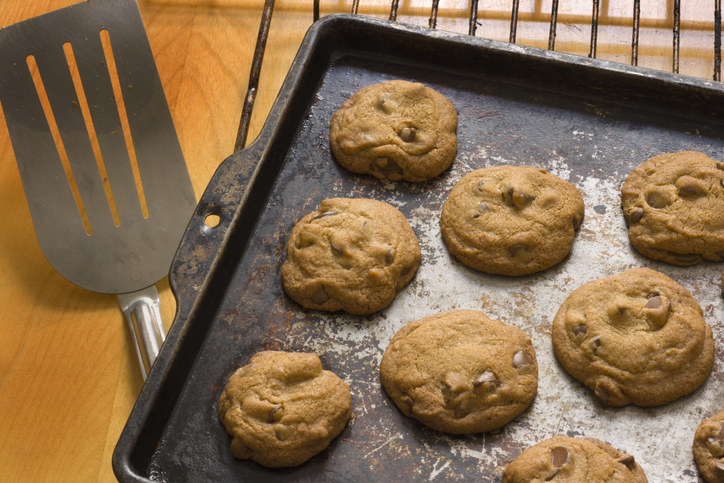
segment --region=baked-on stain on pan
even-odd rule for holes
[[[258,140],[223,162],[204,193],[171,269],[171,282],[179,303],[176,320],[114,452],[114,469],[120,480],[207,481],[406,481],[499,481],[503,466],[532,444],[556,434],[596,437],[636,457],[651,481],[696,481],[697,474],[691,454],[692,435],[702,417],[718,412],[724,396],[723,350],[718,346],[712,375],[696,392],[669,404],[652,408],[608,408],[564,372],[554,357],[549,334],[553,317],[569,293],[585,282],[638,266],[656,268],[684,285],[700,304],[717,341],[724,337],[720,286],[721,265],[711,262],[684,269],[645,259],[629,245],[620,205],[620,185],[634,167],[654,154],[693,149],[724,160],[724,86],[719,83],[368,18],[339,15],[325,17],[311,27]],[[433,431],[401,415],[380,387],[378,364],[388,342],[401,325],[424,316],[460,308],[480,309],[490,317],[519,327],[532,338],[539,364],[538,395],[529,409],[500,430],[474,436],[452,436]],[[335,197],[371,197],[391,203],[407,216],[421,243],[422,263],[416,276],[385,310],[365,317],[303,310],[283,294],[279,272],[291,226],[324,198]],[[551,269],[525,277],[489,276],[467,268],[450,256],[439,234],[439,212],[451,188],[467,171],[500,164],[535,165],[575,184],[583,194],[587,213],[569,256]],[[325,366],[351,385],[353,418],[329,448],[300,467],[275,471],[231,457],[228,438],[216,415],[218,398],[229,376],[257,351],[267,349],[315,351]],[[423,184],[386,183],[345,171],[332,159],[327,138],[331,114],[360,87],[390,79],[405,79],[425,83],[450,98],[459,113],[458,154],[450,170]],[[210,230],[203,222],[208,213],[220,216],[220,225]]]

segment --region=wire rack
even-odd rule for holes
[[[252,63],[246,97],[245,96],[235,147],[236,152],[245,146],[259,83],[260,75],[274,8],[275,0],[265,0]],[[681,41],[681,0],[669,1],[673,23],[672,34],[672,72],[679,73]],[[713,49],[714,53],[713,80],[721,82],[721,0],[714,0],[714,34]],[[630,64],[636,66],[639,61],[639,41],[641,29],[641,0],[633,0],[633,7],[631,15],[631,47]],[[592,0],[592,10],[590,24],[590,39],[588,57],[597,58],[599,21],[601,16],[601,0]],[[547,50],[555,50],[557,29],[559,22],[559,0],[551,0],[551,9],[549,20]],[[508,39],[509,43],[516,43],[520,18],[520,0],[511,0],[509,34]],[[471,0],[468,21],[468,34],[474,37],[480,24],[479,17],[484,11],[479,9],[479,0]],[[431,0],[428,24],[429,28],[438,28],[439,0]],[[398,17],[399,0],[391,0],[388,17],[390,21],[397,21]],[[313,21],[320,19],[320,0],[313,0]],[[351,14],[359,14],[360,0],[353,0]]]

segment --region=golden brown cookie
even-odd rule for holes
[[[696,430],[693,443],[693,449],[694,457],[700,472],[709,483],[724,483],[724,409],[710,418],[707,418],[702,421]]]
[[[413,278],[420,263],[421,254],[417,237],[402,213],[387,203],[370,199],[333,198],[324,200],[317,210],[304,216],[293,228],[287,244],[287,257],[281,269],[282,280],[285,291],[294,301],[307,308],[328,311],[342,310],[355,314],[368,314],[378,311],[390,304],[396,293]]]
[[[527,166],[511,166],[507,165],[480,169],[467,174],[454,187],[444,205],[440,220],[442,235],[450,252],[464,264],[477,270],[492,274],[515,275],[526,275],[546,269],[561,261],[570,251],[576,230],[580,227],[584,214],[583,198],[575,186],[543,170]]]
[[[478,310],[457,310],[423,318],[405,325],[392,339],[383,356],[380,368],[381,381],[388,395],[403,413],[438,431],[457,434],[465,434],[489,431],[503,426],[525,410],[534,399],[537,389],[538,373],[535,351],[528,336],[517,328],[489,318]]]
[[[711,329],[704,319],[701,308],[686,289],[662,273],[646,268],[634,268],[610,277],[588,282],[572,292],[562,305],[554,318],[552,332],[553,347],[560,363],[574,377],[589,387],[602,402],[612,406],[636,405],[641,406],[656,406],[672,401],[697,389],[707,379],[713,364],[714,346]]]
[[[623,212],[627,222],[629,239],[638,252],[647,257],[676,265],[685,266],[696,264],[704,259],[718,261],[724,260],[724,164],[696,151],[687,151],[654,156],[637,167],[628,177],[621,188]]]
[[[381,179],[421,182],[440,174],[451,165],[457,150],[457,114],[452,104],[445,96],[423,84],[400,80],[393,80],[364,87],[351,96],[332,117],[330,127],[330,147],[335,158],[342,166],[356,173],[369,174]]]
[[[238,459],[249,459],[268,467],[287,467],[300,465],[326,448],[334,438],[342,432],[351,413],[351,399],[348,385],[333,373],[322,369],[320,359],[316,354],[269,351],[264,351],[254,355],[247,364],[236,371],[230,378],[220,398],[218,409],[219,417],[227,431],[233,438],[231,445],[232,454]]]
[[[577,483],[607,482],[612,483],[644,483],[648,481],[642,468],[631,455],[622,452],[602,441],[592,438],[574,438],[566,436],[554,436],[529,448],[504,468],[501,483],[535,483],[547,481]]]

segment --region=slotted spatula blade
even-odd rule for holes
[[[165,335],[160,320],[155,283],[166,275],[182,234],[197,203],[137,4],[134,0],[90,0],[0,29],[0,98],[40,247],[51,265],[68,280],[91,291],[121,294],[120,301],[129,322],[146,377],[143,358],[149,368],[156,354],[148,345],[159,347]],[[158,334],[161,340],[143,341],[143,334]],[[141,337],[146,354],[139,349],[137,337]],[[154,320],[137,320],[149,312]],[[134,321],[144,327],[134,330]]]

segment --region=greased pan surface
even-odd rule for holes
[[[171,282],[178,300],[178,315],[114,452],[114,469],[120,480],[213,481],[499,481],[503,465],[535,442],[559,434],[596,437],[634,455],[652,482],[699,480],[691,453],[692,436],[700,420],[724,408],[723,304],[720,289],[722,264],[707,263],[684,269],[645,259],[630,247],[620,206],[620,186],[633,167],[658,153],[694,149],[724,160],[724,89],[721,84],[372,19],[342,15],[326,17],[312,26],[258,140],[224,161],[211,181],[190,224],[171,271]],[[665,406],[650,408],[607,408],[557,364],[550,340],[551,322],[562,301],[580,284],[638,266],[656,268],[685,286],[700,304],[717,343],[713,373],[699,390]],[[438,433],[402,416],[380,387],[378,365],[387,343],[401,326],[424,316],[460,308],[480,309],[489,316],[521,328],[532,338],[539,364],[538,395],[529,409],[502,429],[481,435],[455,436]],[[391,203],[406,215],[421,242],[422,262],[417,275],[388,308],[366,317],[304,310],[283,294],[279,273],[292,225],[326,197],[370,197]],[[464,174],[478,168],[503,164],[540,166],[575,184],[583,194],[587,213],[569,256],[550,270],[524,277],[489,276],[464,267],[449,255],[439,233],[439,213],[451,188]],[[229,439],[217,416],[217,401],[229,376],[259,350],[313,351],[351,387],[353,417],[341,435],[325,451],[297,469],[268,470],[252,462],[234,460],[229,451]],[[327,134],[332,113],[359,88],[390,78],[423,82],[449,97],[459,114],[458,153],[452,168],[433,180],[420,184],[382,182],[345,171],[332,159]],[[219,215],[220,225],[210,229],[203,223],[208,214]]]

